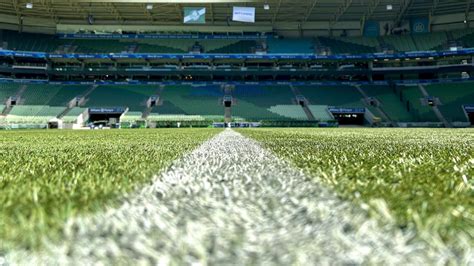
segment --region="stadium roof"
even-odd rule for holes
[[[468,14],[474,7],[470,0],[395,0],[391,1],[383,0],[203,0],[199,1],[189,0],[184,1],[172,0],[15,0],[0,0],[0,17],[4,16],[4,24],[7,17],[11,19],[41,19],[42,23],[53,24],[87,24],[87,20],[90,15],[94,17],[94,23],[98,24],[147,25],[183,25],[183,12],[182,8],[187,6],[206,7],[207,11],[206,25],[235,25],[240,23],[229,22],[234,5],[256,7],[256,26],[272,26],[279,23],[293,23],[299,26],[314,22],[325,22],[331,25],[347,21],[361,21],[362,18],[386,21],[399,21],[406,18],[432,15],[461,14]],[[265,3],[269,3],[270,9],[266,11],[263,7]],[[32,8],[27,8],[27,3],[32,3]],[[152,4],[152,9],[147,9],[147,4]],[[392,5],[392,10],[388,10],[387,5]]]

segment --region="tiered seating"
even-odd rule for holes
[[[391,87],[386,86],[382,86],[368,85],[366,86],[362,86],[362,88],[366,93],[370,97],[375,97],[379,101],[381,105],[381,109],[385,112],[390,119],[395,122],[410,122],[416,120],[413,116],[407,109],[405,104],[401,101],[399,96],[395,94]]]
[[[53,52],[58,46],[57,42],[53,35],[42,34],[26,33],[19,33],[15,31],[8,31],[4,30],[3,33],[3,37],[0,42],[6,41],[8,44],[7,48],[11,50],[24,51],[32,51],[49,52]]]
[[[165,87],[160,96],[163,101],[161,105],[154,108],[152,112],[158,115],[189,115],[212,116],[224,117],[224,107],[219,102],[219,98],[223,97],[223,94],[221,90],[218,86],[196,87],[182,85],[180,86],[169,86]]]
[[[309,105],[308,107],[311,112],[316,120],[324,122],[334,120],[334,119],[328,110],[328,106],[324,105]]]
[[[70,110],[69,111],[66,115],[62,117],[63,122],[66,123],[75,123],[79,115],[83,113],[87,110],[87,108],[75,107]]]
[[[376,47],[355,43],[361,39],[357,39],[353,42],[347,41],[351,38],[345,38],[337,39],[326,37],[319,37],[318,39],[321,44],[322,45],[327,48],[330,48],[332,54],[360,54],[373,53],[377,51]]]
[[[355,87],[349,86],[342,85],[338,86],[303,86],[299,87],[301,94],[305,96],[309,100],[310,104],[315,105],[325,105],[338,107],[357,108],[365,106],[362,100],[362,96]]]
[[[134,122],[142,119],[142,112],[127,112],[121,117],[120,121],[123,122]]]
[[[457,83],[435,84],[430,85],[425,87],[429,94],[436,97],[439,97],[442,103],[443,104],[438,107],[445,117],[445,118],[452,122],[466,122],[467,118],[465,114],[462,105],[474,105],[474,83],[470,82],[465,83]]]
[[[66,108],[62,107],[53,107],[41,105],[20,105],[18,106],[14,106],[8,115],[7,114],[6,121],[9,123],[27,123],[25,124],[32,123],[32,124],[39,123],[46,123],[50,120],[54,118],[62,112]]]
[[[65,44],[73,45],[77,47],[75,51],[77,53],[119,53],[127,51],[127,44],[123,43],[118,40],[62,40],[62,43]]]
[[[206,53],[227,54],[240,54],[251,53],[253,48],[256,46],[256,41],[242,40],[220,47],[214,47],[207,45],[209,44],[204,44],[205,50]]]
[[[413,39],[417,48],[417,50],[421,51],[425,51],[436,50],[436,48],[441,48],[448,42],[448,38],[446,33],[444,32],[436,32],[432,33],[420,34],[412,35]]]
[[[88,88],[88,86],[82,85],[66,85],[68,86],[60,85],[35,84],[33,85],[27,85],[22,95],[22,104],[29,105],[38,105],[61,106],[65,106],[75,97],[83,94]]]
[[[232,95],[237,99],[237,104],[232,107],[233,116],[240,117],[250,121],[268,120],[272,121],[285,120],[295,120],[270,111],[271,106],[284,105],[290,105],[294,96],[291,90],[288,86],[273,86],[269,87],[253,86],[237,86]]]
[[[280,54],[278,53],[285,54],[309,54],[314,53],[314,44],[312,39],[268,39],[267,42],[268,49],[267,53]]]
[[[420,99],[424,97],[421,92],[417,86],[409,86],[407,87],[400,87],[402,95],[404,100],[407,101],[411,109],[410,111],[416,118],[416,122],[439,122],[439,121],[435,114],[430,106],[423,106]]]
[[[10,84],[0,83],[0,104],[4,104],[9,97],[11,96],[15,96],[21,85],[17,84]]]
[[[95,89],[88,97],[86,104],[86,106],[91,107],[128,107],[130,111],[143,111],[146,107],[146,102],[150,96],[156,93],[159,87],[150,85],[130,86],[126,86],[111,85],[109,86],[100,86]]]
[[[302,121],[307,120],[307,116],[302,107],[298,105],[278,105],[274,106],[270,106],[269,111],[277,114],[281,116],[296,120],[298,120]]]
[[[471,32],[456,40],[462,45],[462,46],[466,48],[470,48],[474,47],[474,32]]]
[[[416,51],[418,50],[416,45],[411,35],[393,36],[394,35],[390,36],[387,36],[383,37],[383,41],[387,44],[394,48],[397,51],[403,52]]]
[[[341,41],[348,43],[355,44],[368,47],[376,48],[380,46],[380,44],[377,38],[375,37],[369,37],[355,36],[353,37],[333,37],[333,39]]]

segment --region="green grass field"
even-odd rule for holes
[[[360,206],[383,223],[393,224],[403,229],[415,230],[418,239],[456,247],[461,244],[474,246],[474,131],[470,129],[451,130],[447,129],[241,129],[237,131],[260,142],[265,147],[333,190],[342,198]],[[157,130],[63,131],[20,131],[0,132],[0,252],[16,248],[39,248],[43,238],[59,241],[65,221],[71,217],[101,211],[107,206],[115,206],[127,194],[150,183],[153,177],[173,161],[221,131],[217,129],[161,129]]]
[[[385,222],[394,222],[402,228],[411,228],[418,232],[418,236],[428,241],[440,241],[455,246],[460,243],[468,241],[470,246],[474,246],[474,131],[470,129],[452,130],[440,129],[248,129],[240,132],[261,142],[279,156],[288,159],[296,166],[304,169],[313,176],[317,177],[325,184],[336,191],[341,197],[355,202],[370,210],[372,214]]]
[[[220,131],[212,129],[196,129],[174,130],[163,129],[159,130],[80,131],[20,131],[0,132],[0,250],[14,247],[31,248],[39,247],[41,237],[56,239],[66,219],[71,216],[103,209],[106,204],[112,204],[123,195],[151,181],[153,176],[175,159],[192,150],[204,141]]]

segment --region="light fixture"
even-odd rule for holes
[[[26,8],[28,9],[32,9],[33,7],[33,3],[26,3]]]
[[[270,10],[270,5],[267,3],[265,3],[264,6],[264,10]]]
[[[147,10],[152,10],[153,8],[153,4],[147,4],[146,7]]]
[[[390,4],[389,3],[386,7],[386,10],[393,10],[393,6]]]

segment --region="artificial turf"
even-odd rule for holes
[[[474,130],[469,129],[295,129],[246,129],[239,132],[259,141],[279,156],[290,161],[296,166],[303,169],[337,192],[342,198],[349,199],[368,209],[372,215],[407,229],[413,229],[417,236],[435,244],[452,246],[455,252],[464,252],[474,245]]]
[[[114,204],[116,200],[151,180],[153,176],[183,154],[192,150],[220,131],[215,129],[162,129],[158,130],[83,131],[22,131],[0,132],[0,252],[12,248],[36,248],[40,246],[43,239],[56,240],[66,220],[74,215],[97,211]]]

